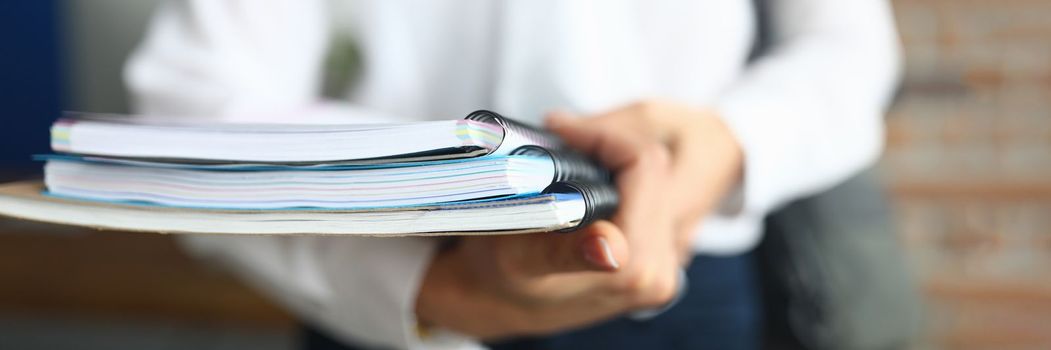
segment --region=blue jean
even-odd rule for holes
[[[757,349],[761,346],[762,328],[762,307],[760,299],[760,289],[755,254],[747,254],[725,257],[697,256],[687,270],[689,290],[676,306],[655,318],[645,321],[637,321],[626,318],[619,318],[583,329],[546,337],[517,339],[488,345],[495,350],[544,349],[718,349],[722,350]],[[308,330],[304,339],[304,349],[316,350],[355,349],[338,344],[319,333]]]

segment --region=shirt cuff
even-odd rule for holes
[[[794,181],[784,170],[791,169],[793,158],[790,151],[799,147],[797,143],[803,138],[794,131],[799,129],[798,120],[789,117],[783,109],[786,104],[771,99],[777,97],[751,90],[755,87],[740,86],[723,96],[716,106],[717,111],[740,145],[744,155],[741,183],[734,190],[734,196],[720,208],[724,215],[735,216],[749,212],[755,214],[765,213],[778,204],[780,195],[776,189],[792,186]],[[763,96],[757,99],[757,94]]]

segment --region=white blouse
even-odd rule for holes
[[[744,147],[745,175],[733,199],[696,229],[696,252],[706,254],[736,254],[752,248],[760,238],[761,220],[768,212],[788,201],[826,189],[874,162],[882,146],[882,114],[898,75],[898,44],[889,4],[880,0],[771,0],[772,50],[750,64],[746,60],[756,32],[752,1],[586,0],[189,0],[165,3],[158,12],[144,42],[129,60],[125,76],[140,113],[177,117],[262,122],[298,122],[454,119],[483,107],[536,124],[547,110],[558,108],[584,113],[599,112],[642,99],[659,98],[716,108]],[[345,341],[362,345],[402,348],[477,348],[473,340],[447,332],[421,339],[416,333],[413,303],[436,242],[429,238],[272,237],[187,236],[182,239],[194,253],[217,259],[306,320]],[[325,101],[320,97],[326,57],[333,42],[345,39],[354,44],[361,59],[344,102]]]

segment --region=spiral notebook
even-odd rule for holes
[[[541,193],[527,196],[415,206],[363,209],[328,209],[296,208],[265,210],[231,209],[204,209],[161,206],[143,202],[108,202],[48,195],[41,183],[31,181],[0,184],[0,215],[28,220],[109,230],[162,233],[201,234],[396,236],[473,235],[510,234],[572,230],[609,215],[615,210],[616,194],[606,186],[561,182],[551,186]]]
[[[364,164],[471,158],[486,155],[508,155],[524,146],[534,146],[546,149],[561,149],[561,142],[555,136],[490,111],[480,110],[471,113],[463,119],[406,123],[318,125],[175,122],[169,119],[69,113],[53,125],[51,131],[51,146],[56,152],[110,157],[155,159],[167,162],[297,164],[339,163]]]
[[[478,199],[537,194],[555,182],[571,180],[599,183],[608,182],[608,175],[596,166],[568,161],[566,155],[542,154],[519,154],[468,159],[363,165],[222,165],[165,163],[91,157],[50,155],[37,157],[45,162],[45,181],[49,194],[65,197],[92,199],[110,202],[145,202],[176,207],[234,209],[276,209],[296,207],[335,209],[361,209],[434,204]]]

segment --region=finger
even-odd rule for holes
[[[548,123],[552,130],[560,134],[569,145],[594,156],[615,172],[620,201],[612,222],[625,233],[634,253],[645,255],[648,247],[673,240],[671,222],[660,218],[675,214],[668,211],[667,184],[670,179],[672,163],[670,150],[641,126],[636,126],[641,119],[628,117],[626,113],[616,111],[611,113],[582,121],[564,113],[552,113]],[[647,234],[655,232],[666,233],[668,237],[657,237]]]
[[[560,273],[591,271],[615,271],[626,263],[629,255],[627,242],[622,232],[610,222],[600,220],[584,228],[570,233],[558,234],[549,233],[513,236],[501,243],[513,245],[504,247],[503,251],[512,252],[505,263],[512,264],[504,269],[526,277],[532,277]]]
[[[628,254],[629,250],[627,242],[623,232],[609,221],[604,220],[600,220],[578,231],[577,234],[584,236],[581,240],[580,246],[585,258],[594,266],[600,267],[607,271],[615,271],[628,262]]]
[[[625,127],[630,121],[616,112],[587,120],[582,122],[565,113],[557,112],[550,114],[548,124],[552,130],[560,134],[570,146],[595,156],[617,174],[616,182],[621,199],[617,213],[612,221],[631,236],[639,232],[651,231],[642,226],[653,224],[649,220],[656,214],[661,214],[664,201],[661,197],[664,192],[663,184],[669,180],[671,165],[671,156],[669,150],[662,144],[638,132],[632,132],[633,128]]]
[[[548,129],[559,135],[568,146],[584,154],[594,158],[611,170],[616,171],[626,167],[633,163],[638,150],[645,139],[638,133],[633,131],[629,120],[620,114],[611,114],[598,117],[584,119],[575,117],[565,112],[553,112],[548,115],[545,122]]]
[[[694,222],[686,225],[680,225],[676,229],[677,233],[676,238],[676,245],[679,249],[679,266],[683,267],[688,266],[693,257],[694,252],[693,243],[693,239],[696,233],[697,223]]]
[[[617,225],[629,232],[641,231],[649,231],[637,226],[648,226],[653,224],[654,215],[665,215],[667,190],[666,185],[670,168],[670,157],[666,149],[658,145],[651,144],[635,150],[633,156],[633,164],[620,170],[616,178],[620,201],[617,214],[614,221]]]
[[[659,104],[649,103],[638,103],[610,112],[589,118],[575,118],[566,112],[553,112],[548,117],[548,127],[562,136],[567,144],[600,160],[608,167],[618,173],[618,182],[623,184],[624,170],[646,160],[645,149],[655,143],[664,146],[672,159],[668,165],[672,170],[660,181],[668,183],[671,188],[700,188],[723,189],[740,177],[739,173],[713,173],[713,165],[728,163],[740,158],[740,150],[732,147],[736,144],[725,139],[729,133],[718,119],[711,115],[690,110],[670,111],[680,115],[691,114],[690,118],[682,118],[674,123],[658,116],[666,115],[669,111],[653,111],[661,108]],[[700,195],[692,191],[671,191],[665,199],[671,208],[676,208],[676,215],[686,219],[698,220],[715,205],[715,200],[722,197],[723,192],[713,192]]]

